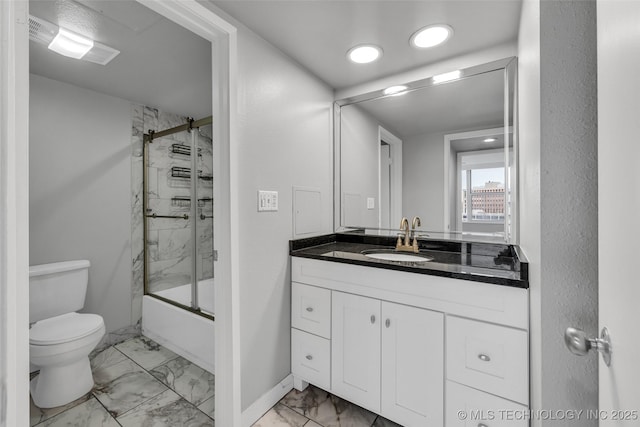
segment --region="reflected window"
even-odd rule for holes
[[[458,153],[458,176],[460,181],[458,186],[460,190],[458,208],[458,217],[462,223],[475,223],[504,225],[505,217],[505,198],[508,196],[505,191],[505,180],[504,151],[496,149]]]

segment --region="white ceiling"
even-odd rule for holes
[[[516,40],[521,0],[415,0],[411,1],[393,0],[289,0],[283,1],[261,0],[214,1],[214,3],[280,49],[335,89],[341,89],[488,47]],[[211,114],[211,54],[210,43],[132,0],[31,0],[30,14],[84,35],[121,51],[113,61],[105,66],[74,60],[55,54],[39,44],[30,42],[30,66],[33,73],[186,116],[203,117]],[[432,23],[445,23],[453,27],[454,35],[444,46],[418,51],[409,46],[409,38],[415,30]],[[384,49],[382,60],[372,64],[352,64],[346,58],[347,49],[359,43],[376,43]],[[441,117],[437,109],[429,113],[429,117]]]
[[[390,131],[403,140],[412,136],[424,134],[447,133],[496,127],[501,126],[504,120],[504,72],[499,70],[472,76],[461,80],[415,90],[399,96],[388,96],[355,104],[376,118]],[[347,105],[342,108],[353,108]]]
[[[335,89],[341,89],[407,70],[496,45],[516,41],[522,0],[414,0],[410,1],[394,0],[296,0],[275,1],[271,0],[214,0],[215,4],[293,58]],[[446,44],[429,49],[418,50],[409,46],[409,39],[413,32],[425,26],[437,23],[449,24],[454,30],[454,35]],[[356,44],[371,43],[379,45],[384,51],[383,57],[378,62],[370,64],[353,64],[346,59],[346,52]]]
[[[29,2],[30,14],[88,37],[122,52],[106,66],[68,58],[54,53],[41,44],[30,42],[30,69],[32,73],[160,109],[169,112],[199,118],[211,115],[211,43],[132,0],[97,1],[93,0],[57,0],[35,1]]]

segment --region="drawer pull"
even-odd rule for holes
[[[488,425],[483,423],[480,423],[476,426],[479,427],[489,427]]]
[[[306,355],[306,359],[311,361],[313,358],[313,356],[311,355]]]
[[[492,359],[487,355],[485,354],[479,354],[478,357],[481,361],[488,362]],[[478,425],[478,427],[482,427],[484,425]],[[483,427],[487,427],[486,425]]]
[[[376,317],[374,316],[376,315],[371,315],[370,319],[371,323],[371,324],[375,324]]]
[[[386,319],[385,324],[386,328],[389,328],[390,326],[390,319]]]
[[[312,312],[314,311],[313,307],[307,307],[306,310],[308,312]]]

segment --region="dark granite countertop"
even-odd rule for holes
[[[290,256],[300,257],[423,274],[522,288],[528,288],[528,263],[518,246],[508,244],[422,239],[418,239],[420,254],[434,259],[426,262],[414,262],[379,260],[365,256],[361,252],[366,250],[385,249],[394,250],[396,241],[395,237],[368,235],[361,231],[338,233],[290,241]]]

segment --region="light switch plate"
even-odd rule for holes
[[[270,191],[258,190],[258,212],[273,211],[278,211],[278,191]]]
[[[368,197],[367,200],[367,209],[371,210],[375,208],[375,198],[371,197]]]

